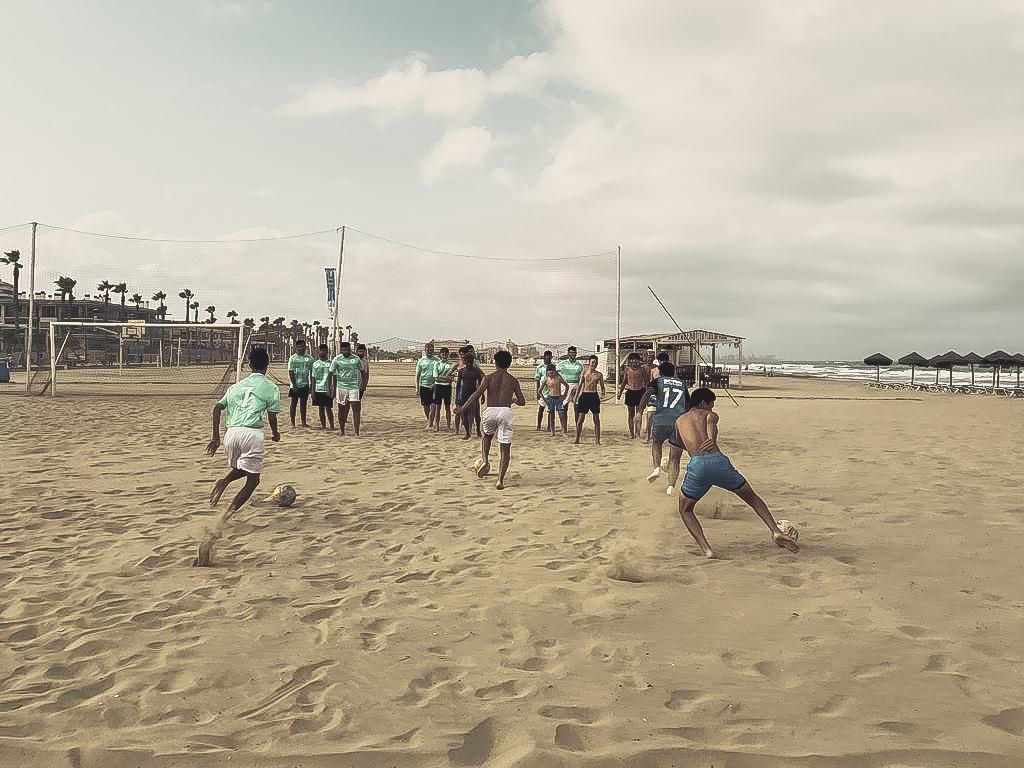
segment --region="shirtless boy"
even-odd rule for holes
[[[476,425],[477,436],[481,436],[481,421],[479,403],[470,399],[485,378],[483,372],[476,363],[474,355],[470,350],[462,354],[463,364],[457,371],[457,380],[455,398],[456,432],[461,421],[464,428],[464,440],[470,439],[470,431],[474,421]]]
[[[567,424],[566,397],[570,388],[553,363],[548,365],[542,388],[547,390],[546,401],[548,413],[548,430],[553,437],[555,433],[554,420],[555,413],[559,413],[563,434],[567,434]]]
[[[716,394],[706,388],[698,388],[690,394],[690,409],[676,420],[676,433],[690,456],[683,482],[678,507],[682,521],[708,559],[715,556],[694,513],[695,505],[714,485],[733,492],[751,507],[768,528],[776,545],[792,552],[798,552],[797,542],[780,531],[766,504],[721,451],[717,443],[719,416],[713,411]]]
[[[596,355],[591,355],[587,360],[574,401],[574,411],[576,415],[576,435],[574,443],[579,445],[586,415],[589,411],[593,416],[595,435],[595,444],[600,445],[601,426],[600,419],[601,398],[606,395],[606,386],[604,376],[597,368],[599,359]]]
[[[497,370],[485,377],[480,385],[460,409],[465,409],[470,407],[486,394],[487,406],[482,415],[483,438],[481,443],[482,463],[477,471],[478,477],[484,477],[490,472],[489,453],[493,438],[497,436],[500,453],[500,462],[496,490],[503,490],[505,479],[510,463],[514,416],[511,406],[513,402],[520,406],[525,406],[526,400],[518,380],[507,372],[513,358],[507,350],[500,350],[495,353],[494,360]]]
[[[640,353],[633,352],[628,355],[624,369],[624,373],[617,396],[620,400],[625,390],[625,403],[627,407],[630,438],[634,439],[640,434],[640,422],[644,407],[643,403],[644,395],[649,383],[649,375],[642,365]]]

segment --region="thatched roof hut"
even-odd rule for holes
[[[876,366],[876,384],[880,379],[880,366],[892,366],[893,360],[887,356],[881,353],[876,353],[869,356],[864,359],[864,364],[870,366]]]
[[[911,386],[913,386],[916,367],[927,367],[929,361],[917,352],[912,352],[900,358],[897,362],[901,365],[910,366],[911,368]]]

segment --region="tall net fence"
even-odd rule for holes
[[[586,256],[554,254],[508,258],[505,254],[466,256],[410,246],[346,227],[295,236],[264,239],[209,241],[155,240],[97,234],[38,224],[17,226],[0,229],[0,330],[0,359],[16,372],[31,364],[30,390],[48,392],[51,364],[60,371],[61,392],[74,393],[74,382],[129,392],[211,392],[223,387],[240,344],[231,329],[217,329],[223,323],[243,326],[243,352],[252,346],[264,346],[271,355],[272,374],[287,385],[287,361],[298,338],[329,345],[333,354],[341,338],[368,344],[371,361],[409,364],[429,340],[453,348],[472,342],[485,362],[499,349],[508,349],[524,369],[547,348],[561,356],[571,343],[583,354],[615,333],[617,259],[614,251]],[[337,320],[329,303],[325,269],[337,272]],[[183,325],[138,333],[124,330],[131,323]],[[53,323],[59,355],[50,355],[50,327]],[[58,323],[111,323],[124,327],[70,326]],[[406,389],[405,375],[395,378]]]

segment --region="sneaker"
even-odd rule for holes
[[[674,491],[674,486],[672,485],[668,485],[665,490],[665,494],[669,496],[672,496]]]
[[[646,479],[650,482],[654,482],[661,474],[661,469],[659,465],[653,469]]]

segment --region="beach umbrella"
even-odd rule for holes
[[[944,354],[933,357],[928,362],[929,366],[936,368],[936,384],[938,383],[939,369],[949,369],[949,382],[952,387],[952,370],[955,365],[963,364],[963,357],[952,350]]]
[[[864,359],[864,364],[870,366],[876,366],[876,382],[880,381],[880,366],[892,366],[893,360],[881,353],[875,353]]]
[[[993,366],[993,388],[998,385],[998,374],[1002,366],[1013,366],[1017,364],[1016,360],[1013,356],[1002,350],[998,350],[989,354],[984,357],[986,363]]]
[[[897,362],[901,365],[910,366],[911,368],[911,387],[914,383],[914,375],[916,367],[927,367],[929,361],[917,352],[913,352],[900,358]]]
[[[962,357],[963,363],[964,364],[970,365],[971,373],[971,385],[974,386],[975,382],[975,364],[984,364],[984,358],[974,352],[970,352]]]
[[[1016,366],[1017,370],[1017,382],[1016,384],[1017,388],[1020,388],[1020,379],[1021,367],[1024,366],[1024,353],[1016,353],[1012,356],[1017,362]]]

